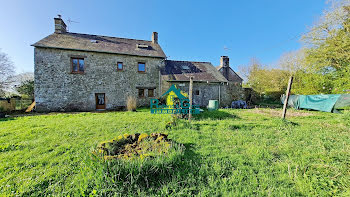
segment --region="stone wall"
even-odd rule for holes
[[[240,84],[236,82],[229,82],[229,83],[224,85],[222,89],[223,94],[222,95],[222,99],[221,106],[224,107],[230,107],[232,102],[232,101],[243,100],[244,100],[244,91]]]
[[[137,98],[138,104],[140,106],[148,105],[150,99],[147,94],[149,92],[145,89],[145,98],[138,98],[138,88],[155,88],[154,93],[156,98],[159,93],[159,67],[163,62],[162,58],[143,57],[102,53],[42,48],[35,48],[34,52],[35,72],[35,98],[37,111],[91,111],[96,109],[95,93],[105,93],[106,99],[106,110],[113,110],[126,105],[126,99],[129,95]],[[71,74],[71,57],[84,57],[85,65],[85,70],[83,74]],[[138,62],[146,62],[146,73],[138,73]],[[116,62],[123,62],[123,71],[117,71]]]

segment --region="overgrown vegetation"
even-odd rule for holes
[[[202,114],[194,117],[190,126],[186,120],[178,120],[177,124],[165,131],[165,126],[171,119],[170,115],[151,115],[148,109],[141,110],[137,113],[127,112],[81,113],[63,113],[0,119],[0,193],[6,195],[43,196],[48,195],[77,196],[94,194],[101,195],[180,196],[184,195],[219,196],[328,196],[332,195],[349,196],[350,186],[349,162],[350,154],[350,134],[348,114],[337,114],[317,112],[308,112],[304,115],[302,111],[288,110],[294,114],[285,121],[279,119],[280,109],[222,110],[211,112],[206,111]],[[169,138],[183,145],[176,151],[163,158],[136,160],[109,160],[105,161],[93,156],[91,152],[101,141],[121,135],[137,132],[150,134],[160,132],[168,134]]]
[[[132,96],[129,96],[128,95],[127,100],[126,106],[128,111],[135,111],[137,107],[137,102],[136,98]]]

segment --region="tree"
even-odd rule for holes
[[[304,43],[304,47],[299,50],[286,53],[280,57],[277,67],[273,68],[265,67],[256,59],[252,59],[249,66],[240,68],[240,74],[247,80],[246,85],[252,88],[261,95],[268,96],[277,99],[279,94],[284,94],[290,74],[294,76],[292,94],[332,94],[345,93],[350,91],[350,0],[343,0],[341,1],[333,1],[330,8],[324,12],[323,16],[319,20],[302,39]]]
[[[306,69],[305,68],[304,64],[305,58],[305,50],[303,47],[302,49],[294,51],[292,51],[282,54],[282,55],[278,61],[278,67],[283,70],[285,70],[291,73],[291,74],[295,74],[297,71]]]
[[[307,86],[318,85],[314,90],[310,90],[310,92],[324,93],[344,93],[350,90],[350,0],[344,0],[342,1],[334,1],[331,8],[327,11],[324,14],[320,19],[303,38],[304,43],[308,47],[306,50],[305,59],[306,73],[313,73],[306,76],[312,79],[310,82],[305,84]],[[307,81],[304,76],[304,81]]]
[[[16,86],[16,91],[22,95],[29,96],[27,97],[34,98],[34,80],[25,80],[27,81],[23,81],[17,88]]]
[[[14,67],[13,63],[9,58],[7,54],[0,51],[0,96],[4,96],[6,90],[11,83],[11,77],[13,76],[14,72]]]
[[[255,59],[251,59],[250,63],[245,69],[246,71],[247,81],[246,85],[251,88],[262,96],[266,96],[274,100],[279,100],[280,97],[284,92],[287,85],[290,74],[287,70],[285,70],[278,68],[272,68],[264,67],[258,60],[254,58]]]

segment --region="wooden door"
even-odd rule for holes
[[[106,108],[105,97],[105,93],[97,93],[95,94],[96,104],[96,109],[104,109]]]

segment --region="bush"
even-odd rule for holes
[[[136,111],[137,103],[137,102],[136,98],[132,96],[128,96],[126,106],[127,104],[127,110],[130,111]]]

